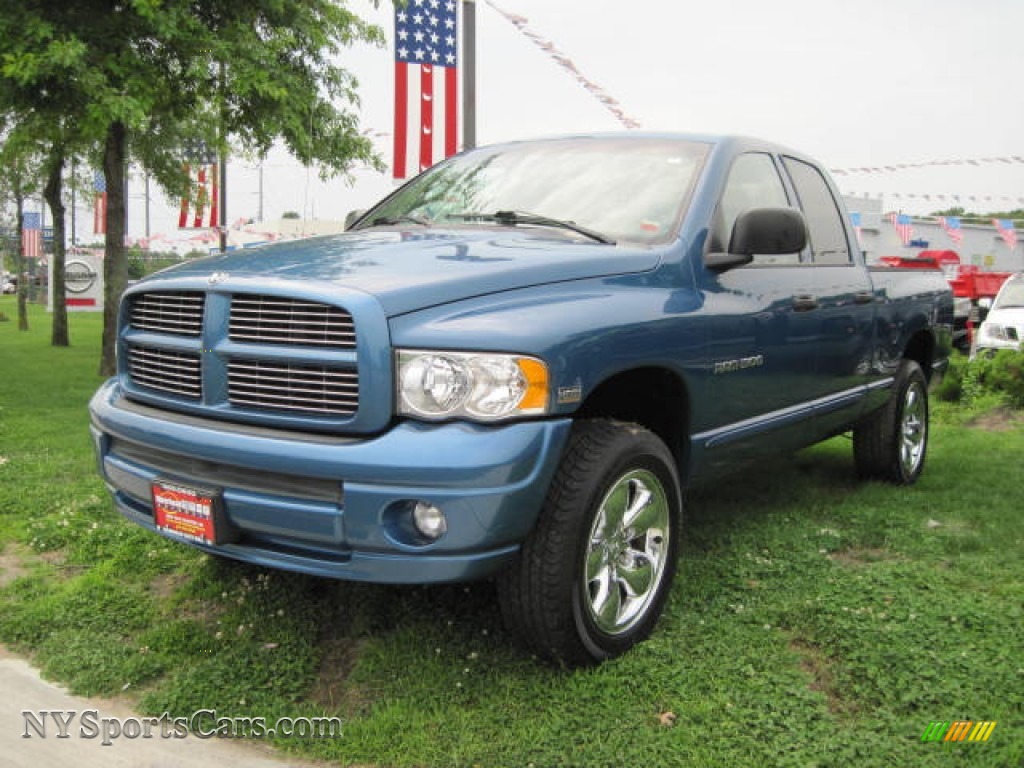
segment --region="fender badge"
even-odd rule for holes
[[[568,404],[579,403],[582,399],[582,382],[578,379],[573,385],[565,387],[559,387],[557,391],[557,400],[558,404]]]

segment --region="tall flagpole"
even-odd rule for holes
[[[468,150],[476,147],[476,47],[475,0],[462,0],[463,14],[463,148]]]
[[[224,64],[222,60],[219,65],[221,97],[220,134],[219,148],[219,221],[215,223],[218,227],[219,233],[219,243],[220,253],[227,252],[228,233],[227,228],[227,181],[226,177],[227,161],[227,125],[224,92],[226,81]]]
[[[220,167],[219,204],[219,238],[220,250],[223,254],[227,249],[227,241],[228,237],[226,207],[227,202],[226,181],[227,153],[226,148],[222,146],[219,162]]]

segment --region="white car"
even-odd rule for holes
[[[1018,273],[1008,278],[999,291],[985,320],[980,327],[975,343],[975,355],[987,350],[1010,349],[1020,349],[1024,336],[1024,273]]]

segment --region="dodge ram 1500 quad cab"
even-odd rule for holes
[[[928,444],[928,383],[947,361],[952,323],[951,291],[939,272],[867,268],[835,186],[818,163],[785,148],[746,138],[630,133],[508,143],[462,153],[420,174],[363,215],[344,233],[187,262],[132,285],[121,301],[117,372],[91,400],[92,431],[102,473],[119,510],[135,523],[217,555],[326,577],[396,583],[424,583],[494,577],[508,625],[538,654],[570,664],[591,663],[623,652],[653,631],[673,579],[682,534],[683,489],[735,470],[755,459],[852,431],[855,465],[860,475],[909,485],[921,474]]]

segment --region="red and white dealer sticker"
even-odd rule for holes
[[[152,485],[152,494],[155,524],[159,530],[184,539],[201,543],[212,544],[217,542],[216,508],[219,494],[209,490],[193,488],[163,481],[155,481]]]

